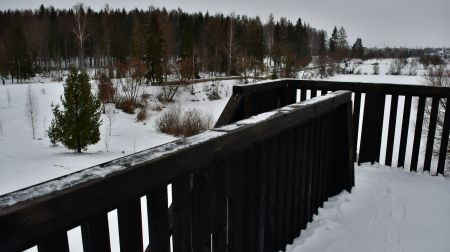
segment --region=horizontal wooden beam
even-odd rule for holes
[[[295,88],[302,89],[322,89],[335,91],[336,90],[348,90],[354,92],[366,93],[371,92],[375,92],[382,93],[390,95],[406,95],[415,96],[438,97],[446,97],[450,95],[450,87],[440,87],[420,85],[400,84],[374,83],[352,82],[338,82],[334,81],[312,80],[288,80],[288,85]]]

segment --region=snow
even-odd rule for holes
[[[105,115],[102,116],[103,122],[101,129],[101,141],[95,145],[89,146],[87,151],[79,154],[67,149],[60,144],[54,148],[50,142],[44,131],[49,127],[52,117],[51,104],[58,104],[63,93],[63,82],[48,82],[42,83],[41,79],[35,79],[26,84],[14,84],[0,85],[0,195],[43,182],[111,160],[176,140],[178,138],[156,131],[155,122],[161,112],[149,111],[149,118],[144,122],[136,122],[136,115],[126,114],[116,109],[112,126],[112,135],[107,137],[108,121]],[[182,92],[176,97],[177,103],[182,103],[183,108],[190,109],[195,108],[212,116],[213,120],[217,120],[231,95],[231,88],[237,81],[229,80],[219,82],[222,99],[211,101],[207,99],[204,88],[212,83],[202,83],[194,85],[194,95],[186,90],[192,87],[180,88]],[[39,105],[39,115],[37,129],[37,140],[32,140],[31,129],[27,123],[25,113],[25,95],[29,84],[33,93],[37,96]],[[149,93],[155,96],[160,92],[160,87],[145,87],[144,92]],[[11,99],[11,105],[8,104],[8,92]],[[165,109],[176,104],[169,104]]]
[[[355,186],[350,194],[345,191],[327,201],[319,212],[301,233],[300,237],[296,238],[292,244],[286,247],[286,252],[295,252],[322,251],[326,252],[339,251],[353,252],[368,251],[422,251],[445,252],[450,250],[450,244],[448,237],[450,230],[450,217],[448,211],[450,207],[450,178],[425,174],[418,174],[376,164],[372,166],[368,164],[363,164],[355,169]]]

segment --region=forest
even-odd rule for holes
[[[307,66],[314,58],[321,65],[341,62],[348,58],[379,57],[390,57],[402,54],[406,57],[418,56],[423,50],[381,49],[365,49],[360,38],[356,39],[353,46],[349,46],[345,29],[335,27],[329,39],[326,31],[314,28],[308,23],[300,18],[293,22],[285,18],[275,20],[272,14],[267,20],[234,14],[185,13],[181,9],[169,10],[150,7],[146,10],[136,9],[129,11],[122,9],[111,9],[107,5],[98,12],[79,4],[70,9],[58,9],[41,5],[37,10],[12,10],[0,11],[0,73],[3,81],[8,78],[20,82],[33,76],[37,73],[51,75],[56,80],[61,80],[62,71],[71,68],[79,68],[102,69],[110,78],[119,77],[132,68],[134,74],[141,75],[147,84],[199,78],[199,72],[212,76],[241,76],[269,74],[273,77],[294,77],[301,68]]]

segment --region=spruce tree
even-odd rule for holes
[[[61,111],[58,105],[53,109],[54,119],[50,127],[49,132],[53,139],[59,141],[69,149],[79,152],[86,149],[88,145],[97,143],[100,139],[100,134],[99,127],[101,124],[101,102],[95,95],[91,93],[91,87],[89,81],[89,77],[84,71],[71,70],[67,78],[64,88],[64,98],[60,97],[63,108]]]
[[[352,52],[354,57],[358,58],[362,58],[364,55],[364,50],[361,38],[357,38],[357,39],[353,45],[352,48]]]
[[[163,45],[162,34],[158,22],[156,15],[153,12],[151,22],[148,28],[146,35],[145,51],[144,58],[144,62],[147,68],[147,72],[145,76],[148,84],[150,82],[155,83],[161,83],[163,79],[163,69],[162,65],[163,49]]]
[[[332,34],[329,41],[329,49],[331,53],[333,53],[335,52],[337,47],[338,47],[338,33],[336,25],[333,30]]]

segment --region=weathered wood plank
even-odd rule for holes
[[[397,167],[403,167],[404,165],[406,150],[408,136],[408,132],[410,120],[410,116],[412,97],[410,96],[405,96],[404,107],[402,123],[399,152],[398,159]]]
[[[191,206],[191,176],[192,175],[188,174],[176,179],[172,184],[172,188],[173,222],[173,252],[188,252],[192,250],[191,236],[192,236],[191,229],[192,231]]]
[[[397,114],[398,100],[398,95],[392,95],[391,100],[390,110],[389,121],[388,131],[387,144],[385,156],[385,165],[391,166],[392,162],[393,150],[394,144],[395,130]]]
[[[305,89],[326,89],[331,91],[342,90],[349,90],[354,92],[367,93],[376,92],[393,95],[415,96],[422,95],[428,97],[441,97],[441,98],[450,96],[450,88],[446,87],[441,87],[418,85],[408,85],[404,84],[400,85],[396,84],[380,83],[349,82],[326,81],[322,80],[288,80],[288,86],[296,88]],[[251,90],[242,87],[244,93]]]
[[[194,174],[194,184],[192,194],[192,251],[207,252],[211,252],[211,204],[212,194],[211,173],[210,171],[211,167],[203,168],[203,171]]]
[[[424,115],[424,111],[425,107],[426,97],[422,96],[420,96],[418,101],[418,105],[416,117],[415,133],[414,134],[413,146],[411,160],[410,170],[413,171],[417,171],[417,169],[419,154],[420,147],[422,135],[422,130]]]
[[[444,173],[445,163],[447,158],[448,148],[448,143],[450,128],[450,97],[447,97],[445,101],[445,109],[444,120],[443,124],[442,131],[440,146],[438,163],[437,170],[437,174],[442,174]]]
[[[148,216],[149,238],[149,251],[162,252],[170,252],[170,237],[169,233],[168,212],[168,205],[167,186],[163,185],[149,193],[147,196],[147,212]]]
[[[69,246],[68,242],[67,233],[66,231],[58,231],[60,232],[55,232],[43,238],[37,246],[39,252],[69,252]]]
[[[108,220],[107,213],[101,213],[96,215],[95,215],[81,225],[83,248],[83,252],[111,252],[110,243],[109,233]]]
[[[431,106],[430,116],[426,147],[425,154],[424,167],[424,171],[430,171],[431,161],[434,147],[434,143],[436,128],[437,117],[438,113],[439,103],[440,98],[433,98]]]
[[[119,231],[120,249],[122,251],[139,252],[143,252],[142,230],[141,209],[140,202],[140,198],[134,198],[124,202],[117,208],[118,224]]]
[[[361,93],[357,92],[354,95],[353,117],[353,121],[354,137],[353,141],[354,141],[355,150],[357,150],[358,143],[359,127],[360,120],[361,100]],[[357,151],[355,151],[354,154],[354,160],[357,160]]]
[[[379,162],[380,151],[381,147],[381,140],[383,127],[383,121],[385,102],[385,94],[381,93],[366,93],[365,100],[364,111],[362,128],[361,137],[359,158],[358,163],[370,162],[372,163]]]

